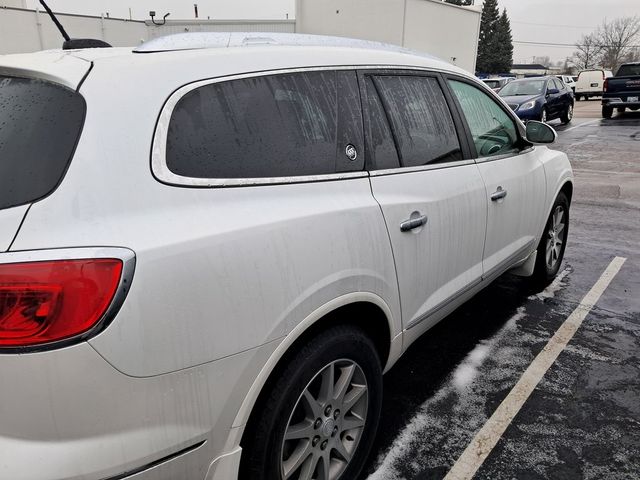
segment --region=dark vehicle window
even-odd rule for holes
[[[472,135],[478,157],[486,157],[511,153],[519,151],[517,145],[519,140],[516,124],[506,112],[488,95],[479,88],[463,82],[451,80],[449,83],[462,109]]]
[[[183,176],[201,178],[258,178],[336,173],[337,97],[336,72],[309,72],[258,77],[211,84],[195,89],[184,96],[176,105],[169,125],[167,144],[167,166],[172,172]]]
[[[34,79],[0,76],[0,209],[32,202],[47,195],[56,188],[66,171],[82,128],[85,112],[85,103],[83,98],[74,91],[53,83]]]
[[[431,77],[409,76],[379,76],[374,79],[389,117],[399,150],[402,167],[420,166],[435,163],[448,162],[462,159],[462,154],[454,123],[443,93],[436,79]]]
[[[367,109],[368,113],[367,120],[367,133],[368,139],[367,150],[369,157],[369,162],[368,169],[373,170],[377,170],[395,168],[399,167],[399,162],[397,153],[392,134],[388,123],[384,109],[371,78],[367,77],[365,83],[366,89]]]
[[[617,76],[640,76],[640,64],[629,64],[627,65],[622,65],[619,69],[616,75]]]
[[[500,97],[515,96],[519,96],[540,95],[544,93],[544,90],[546,81],[543,79],[536,79],[534,80],[518,80],[511,82],[504,87],[499,93]]]
[[[549,88],[554,88],[560,91],[561,91],[565,88],[564,87],[561,81],[557,79],[551,79],[551,80],[553,83],[553,85],[550,85]]]

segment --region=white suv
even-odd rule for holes
[[[354,479],[364,466],[381,412],[382,378],[414,340],[497,277],[510,270],[548,282],[558,271],[566,243],[573,176],[566,155],[534,144],[554,141],[552,128],[534,121],[525,126],[491,90],[463,71],[440,60],[374,44],[330,38],[263,34],[190,34],[153,40],[136,49],[108,48],[0,56],[0,477],[10,479]]]

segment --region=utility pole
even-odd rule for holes
[[[194,9],[195,17],[197,20],[198,16],[198,5],[196,4],[194,4]]]

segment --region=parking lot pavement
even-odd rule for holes
[[[478,468],[474,479],[640,479],[640,190],[640,113],[619,115],[608,121],[588,112],[596,108],[599,114],[599,101],[579,102],[576,119],[569,126],[557,126],[559,137],[554,147],[569,154],[576,176],[568,245],[559,279],[542,291],[535,290],[526,279],[505,275],[421,338],[385,377],[385,395],[380,428],[367,474],[371,480],[443,479],[553,335],[574,311],[616,256],[627,259],[573,336],[504,431],[494,439],[498,442]]]

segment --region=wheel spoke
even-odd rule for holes
[[[320,456],[319,462],[320,470],[318,475],[317,480],[328,480],[330,472],[330,461],[329,452],[327,451]]]
[[[312,480],[314,474],[319,460],[318,456],[313,452],[307,459],[300,470],[300,475],[298,476],[298,480]]]
[[[289,426],[286,431],[284,439],[287,440],[304,439],[302,438],[309,439],[313,437],[314,431],[313,420],[307,418],[306,420],[297,424]]]
[[[338,405],[342,403],[349,387],[355,371],[355,365],[349,365],[349,366],[342,368],[340,376],[335,386],[335,389],[333,397],[334,400]]]
[[[365,420],[354,414],[353,413],[350,417],[345,417],[342,423],[342,427],[343,431],[364,427]]]
[[[552,264],[552,251],[553,243],[554,242],[551,241],[547,242],[546,253],[546,261],[548,266],[551,266]]]
[[[304,400],[306,413],[315,418],[319,417],[321,414],[321,408],[318,402],[309,391],[308,388],[304,390],[301,400]]]
[[[564,230],[565,226],[565,224],[564,223],[561,223],[557,226],[556,233],[559,237],[560,235]]]
[[[347,414],[364,394],[367,390],[367,387],[364,385],[360,385],[354,384],[352,389],[345,395],[343,403],[343,410],[344,414]]]
[[[311,441],[301,441],[297,447],[288,459],[283,462],[283,472],[285,480],[291,477],[292,474],[296,472],[312,453]]]
[[[321,383],[320,390],[318,398],[319,401],[328,404],[332,400],[334,395],[335,377],[334,373],[335,369],[333,362],[322,371],[321,376]]]
[[[339,438],[334,449],[338,454],[340,458],[346,462],[350,461],[352,456],[347,450],[345,446]]]

